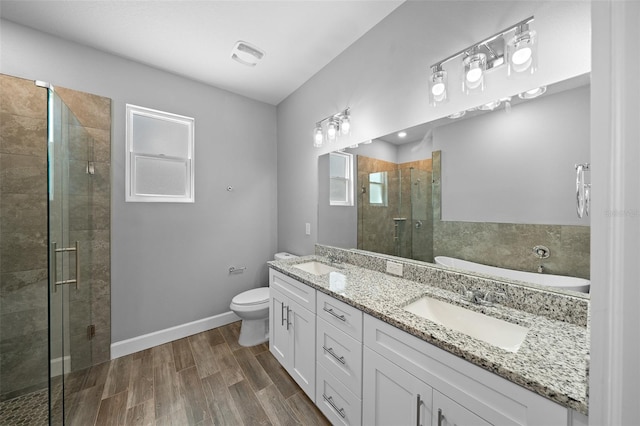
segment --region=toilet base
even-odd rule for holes
[[[238,344],[245,347],[258,345],[267,341],[269,336],[268,318],[264,319],[251,320],[247,319],[242,320],[240,334]]]

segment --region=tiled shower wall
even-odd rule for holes
[[[533,272],[537,271],[538,266],[543,265],[545,273],[579,277],[588,279],[590,275],[590,226],[495,223],[441,221],[441,151],[433,152],[433,195],[434,227],[433,246],[434,256],[447,256],[503,268]],[[535,245],[544,245],[550,249],[550,257],[541,261],[532,253]]]
[[[33,81],[0,74],[0,401],[47,386],[48,366],[47,182],[47,91],[35,85]],[[88,219],[77,223],[71,230],[71,238],[81,240],[91,254],[92,263],[83,270],[89,290],[73,295],[70,302],[71,324],[74,313],[90,310],[91,322],[96,324],[96,336],[90,346],[90,353],[80,355],[72,363],[72,369],[87,363],[97,363],[110,359],[110,137],[111,108],[109,99],[61,88],[55,89],[76,115],[91,137],[91,154],[96,162],[96,173],[70,192],[71,211],[80,212],[90,206],[90,212],[83,212]],[[87,338],[84,332],[70,338]],[[86,165],[86,160],[77,158],[70,161],[83,161]],[[71,143],[83,143],[88,142],[75,140]]]
[[[359,155],[357,159],[358,233],[358,249],[428,261],[433,261],[431,246],[432,248],[431,181],[431,159],[422,160],[398,164],[382,160]],[[369,174],[376,172],[387,172],[388,197],[386,206],[370,205],[368,196]],[[417,220],[421,223],[419,228],[414,227]],[[394,222],[394,218],[405,218]],[[396,223],[398,240],[396,241]]]

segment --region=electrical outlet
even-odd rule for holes
[[[305,226],[305,231],[306,235],[310,235],[311,233],[311,228],[310,223],[306,223]]]
[[[390,274],[396,275],[402,277],[403,273],[403,264],[390,261],[387,261],[386,268],[386,272]]]

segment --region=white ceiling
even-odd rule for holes
[[[123,0],[103,1],[84,0],[70,1],[50,0],[46,1],[0,0],[0,16],[4,19],[180,75],[274,105],[278,104],[401,4],[404,0],[309,1],[305,0],[267,1],[199,1]],[[239,39],[263,49],[267,54],[256,67],[247,67],[231,59],[231,50]]]

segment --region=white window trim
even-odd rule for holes
[[[330,197],[330,206],[354,206],[353,186],[354,188],[353,175],[353,155],[349,153],[341,152],[338,151],[330,153],[330,155],[337,155],[342,156],[346,158],[345,165],[345,174],[344,178],[340,177],[333,177],[330,172],[329,177],[330,181],[339,179],[344,181],[346,186],[346,200],[342,201],[332,200]]]
[[[194,118],[161,111],[129,104],[126,104],[126,135],[125,182],[126,186],[125,197],[125,202],[161,202],[184,203],[195,203],[194,142],[195,138],[195,122]],[[188,132],[187,141],[187,158],[175,157],[133,151],[133,118],[137,115],[166,121],[187,126]],[[186,186],[184,195],[154,194],[135,193],[136,178],[135,161],[136,157],[157,158],[168,160],[184,161],[186,165]]]

